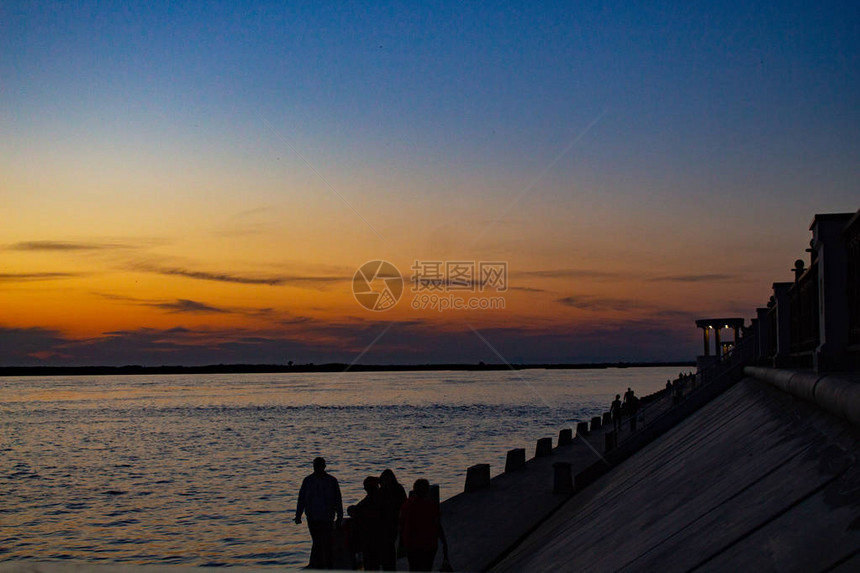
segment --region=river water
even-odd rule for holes
[[[340,480],[345,506],[361,500],[361,480],[391,467],[406,489],[420,476],[440,485],[442,500],[462,491],[467,466],[488,462],[494,475],[503,471],[507,449],[524,446],[531,457],[537,438],[559,435],[558,431],[607,410],[614,395],[632,387],[639,396],[664,388],[666,380],[677,376],[677,368],[586,369],[473,372],[431,372],[30,377],[0,379],[0,560],[51,560],[198,565],[301,566],[307,563],[310,545],[307,527],[292,524],[298,488],[317,454],[327,458],[329,472]]]

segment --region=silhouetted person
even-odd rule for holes
[[[610,410],[611,417],[613,422],[614,430],[617,431],[620,429],[622,416],[622,407],[621,396],[617,394],[614,401],[611,403]]]
[[[425,479],[417,479],[413,487],[413,493],[404,504],[401,510],[401,535],[407,554],[410,571],[431,571],[438,546],[438,540],[442,540],[443,552],[447,561],[448,555],[448,548],[440,517],[439,504],[429,497],[429,482]]]
[[[341,493],[337,479],[325,472],[326,462],[322,457],[316,457],[313,462],[314,472],[304,479],[300,490],[296,510],[295,523],[300,524],[302,514],[306,513],[309,531],[312,539],[312,546],[309,567],[320,569],[331,569],[333,564],[333,526],[336,518],[338,528],[343,520],[343,511]]]
[[[392,469],[385,469],[380,476],[380,498],[382,506],[383,526],[382,569],[388,571],[396,571],[397,549],[396,543],[399,525],[400,510],[407,498],[405,490],[398,482]]]
[[[627,413],[629,417],[630,431],[632,432],[636,431],[637,423],[637,415],[639,403],[639,399],[632,390],[629,390],[629,396],[626,402],[627,409]]]
[[[379,488],[379,479],[373,476],[368,476],[363,483],[366,495],[356,506],[356,515],[358,523],[360,546],[363,557],[364,570],[378,571],[381,566],[381,559],[385,535],[383,516],[383,510]]]

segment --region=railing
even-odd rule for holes
[[[860,217],[855,216],[844,231],[844,238],[847,251],[847,285],[849,320],[849,331],[848,344],[852,347],[860,347]]]
[[[790,340],[790,352],[793,356],[812,354],[819,344],[818,277],[818,264],[816,260],[789,290],[791,331]]]
[[[776,355],[777,351],[778,331],[778,325],[777,308],[775,304],[769,308],[766,317],[766,324],[760,324],[759,327],[768,329],[768,334],[766,337],[766,347],[762,349],[762,353],[761,356],[766,359],[773,359]]]
[[[693,393],[703,389],[725,376],[734,376],[739,379],[745,365],[753,364],[756,360],[756,336],[751,331],[750,335],[742,337],[736,346],[713,364],[696,372],[693,376],[676,379],[673,383],[673,391],[679,395],[686,397]],[[659,406],[657,398],[668,391],[664,389],[642,398],[644,403],[640,409],[640,416],[647,419],[647,415],[652,408]]]

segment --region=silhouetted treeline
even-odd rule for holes
[[[207,374],[315,372],[342,372],[347,370],[358,372],[413,371],[458,371],[542,369],[592,369],[638,367],[675,367],[694,366],[693,362],[617,362],[615,363],[595,363],[573,364],[564,363],[546,364],[516,364],[512,365],[500,364],[424,364],[402,365],[349,365],[345,363],[307,364],[225,364],[198,366],[144,366],[136,365],[114,366],[20,366],[0,367],[0,376],[94,375],[142,375],[165,374]]]

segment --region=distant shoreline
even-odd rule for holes
[[[625,362],[572,364],[564,363],[536,364],[424,364],[402,365],[350,365],[345,363],[307,364],[223,364],[199,366],[142,366],[136,365],[114,366],[16,366],[0,367],[0,377],[23,376],[125,375],[183,374],[281,373],[350,372],[465,371],[493,371],[539,369],[592,369],[658,367],[687,367],[696,366],[694,361],[674,361],[672,362]]]

